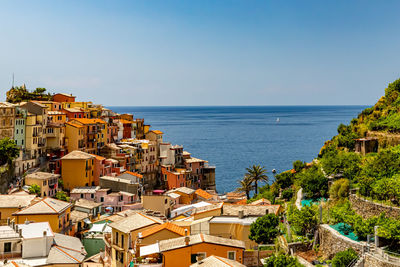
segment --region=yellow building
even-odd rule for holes
[[[81,151],[76,150],[71,152],[65,156],[61,158],[62,164],[61,176],[63,181],[63,188],[69,191],[76,187],[91,186],[95,186],[94,176],[95,162],[95,156],[89,154]]]
[[[40,201],[33,204],[21,210],[12,214],[14,215],[16,224],[22,224],[26,221],[35,222],[49,222],[50,225],[53,231],[57,233],[68,234],[72,228],[72,224],[70,220],[70,215],[72,204],[70,203],[55,199],[46,197]]]
[[[163,223],[158,219],[140,213],[136,213],[131,215],[124,219],[114,222],[108,225],[112,228],[112,267],[124,267],[128,265],[132,258],[132,255],[130,251],[134,245],[137,241],[139,233]]]
[[[31,186],[35,184],[39,186],[40,186],[41,190],[40,196],[45,197],[47,196],[50,197],[56,196],[55,195],[58,190],[58,180],[60,176],[59,174],[48,173],[44,172],[36,172],[27,175],[24,180],[25,180],[25,185],[27,185]]]
[[[95,154],[99,154],[101,148],[107,144],[107,123],[100,119],[95,119],[77,118],[69,121],[74,124],[80,125],[84,127],[85,145],[85,152]]]
[[[246,249],[253,249],[257,244],[257,243],[249,239],[250,229],[250,225],[260,217],[246,217],[220,216],[216,216],[209,221],[209,231],[210,235],[241,240],[245,242]]]
[[[149,245],[157,242],[158,241],[170,239],[180,237],[185,235],[185,229],[175,224],[168,222],[165,223],[160,225],[158,225],[139,233],[138,236],[140,240],[139,242],[141,246]]]
[[[65,148],[66,146],[68,152],[76,150],[83,150],[85,146],[84,139],[85,139],[84,130],[84,126],[75,123],[71,123],[69,122],[65,124]]]
[[[12,194],[10,195],[0,195],[0,221],[3,225],[4,223],[9,218],[13,218],[12,214],[30,205],[35,201],[33,200],[37,197],[34,195],[30,195],[26,194],[22,195],[16,194]]]
[[[59,111],[49,111],[47,112],[48,118],[48,123],[55,123],[59,124],[67,122],[67,117],[65,112]]]
[[[46,146],[47,150],[60,150],[65,148],[65,126],[64,124],[50,123],[48,125],[47,123],[46,134]]]
[[[71,108],[81,108],[86,109],[93,104],[91,103],[93,102],[61,102],[62,108],[62,109]]]
[[[173,192],[178,194],[181,195],[180,199],[180,203],[183,204],[191,204],[195,197],[195,190],[187,187],[181,187],[174,189],[167,192]]]

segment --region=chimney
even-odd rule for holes
[[[22,237],[22,229],[19,229],[19,237],[23,238]]]
[[[185,245],[188,246],[190,241],[190,236],[185,236],[184,241],[185,239]]]
[[[11,222],[11,228],[15,230],[15,222],[13,222],[15,221]]]
[[[47,231],[43,231],[43,236],[46,237],[47,235]]]
[[[185,236],[188,236],[188,229],[183,230],[185,231]]]
[[[243,219],[244,217],[244,210],[239,210],[238,215],[239,219]]]
[[[10,223],[10,218],[8,216],[7,220],[7,224],[9,227]]]

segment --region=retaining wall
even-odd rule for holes
[[[349,238],[342,235],[338,232],[327,225],[324,224],[319,227],[319,241],[320,246],[319,249],[322,253],[322,257],[331,259],[337,252],[343,251],[351,247],[360,254],[362,253],[363,249],[363,243],[354,241]]]
[[[378,216],[382,213],[385,213],[387,217],[396,218],[400,218],[400,208],[396,207],[389,206],[373,202],[372,201],[363,199],[353,194],[352,193],[349,197],[352,207],[355,211],[356,213],[360,215],[365,219],[365,218],[369,218],[374,216]]]

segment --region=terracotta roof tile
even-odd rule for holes
[[[206,200],[208,200],[212,198],[212,195],[205,191],[201,189],[197,189],[195,192],[195,194]]]
[[[166,222],[166,223],[159,225],[153,227],[142,232],[141,233],[141,237],[144,238],[160,231],[165,229],[175,233],[179,235],[184,236],[185,234],[185,229],[179,226],[169,222]]]

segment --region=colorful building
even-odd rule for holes
[[[75,102],[75,100],[76,96],[74,96],[71,94],[58,93],[53,95],[53,101],[58,102]]]
[[[17,224],[22,224],[27,221],[34,222],[49,222],[50,225],[54,232],[58,233],[69,234],[71,229],[72,225],[70,221],[70,215],[72,204],[67,202],[62,201],[57,199],[47,197],[17,212],[13,213],[13,215]]]
[[[75,123],[69,122],[65,124],[65,146],[67,150],[67,152],[70,152],[76,150],[83,150],[85,147],[85,133],[84,126]]]
[[[94,173],[95,163],[95,156],[89,154],[81,151],[76,150],[71,152],[65,156],[61,158],[62,164],[62,172],[63,188],[67,190],[71,190],[76,187],[91,186],[95,185]]]
[[[55,174],[44,172],[36,172],[34,173],[29,174],[24,178],[25,184],[26,185],[30,185],[28,186],[36,185],[40,186],[40,196],[44,197],[48,196],[49,197],[54,197],[59,189],[58,184],[58,180],[60,176],[59,174]]]
[[[15,113],[15,107],[13,104],[6,102],[0,102],[0,117],[1,115],[0,124],[0,138],[2,139],[7,137],[11,139],[13,139],[14,135]]]

